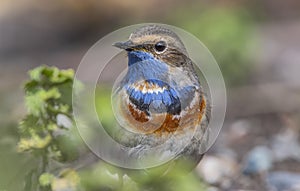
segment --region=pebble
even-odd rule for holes
[[[245,160],[243,171],[243,173],[247,175],[250,174],[259,174],[263,172],[267,172],[272,166],[272,152],[268,147],[264,146],[258,146],[254,148],[248,153],[248,155]]]
[[[300,161],[300,145],[298,141],[298,133],[290,129],[287,129],[283,132],[281,132],[273,137],[271,143],[272,150],[274,154],[274,159],[277,161],[282,161],[286,159],[294,159]]]
[[[239,140],[245,137],[249,132],[251,128],[251,124],[248,120],[244,120],[240,119],[231,124],[230,128],[229,129],[229,134],[228,132],[229,138],[227,138],[232,140],[230,141],[234,141]]]
[[[204,180],[208,183],[214,185],[219,185],[223,188],[227,188],[231,186],[231,181],[232,177],[234,177],[237,171],[237,165],[235,161],[227,157],[219,156],[214,156],[206,155],[198,166],[196,171],[197,171]]]
[[[300,173],[294,173],[282,171],[276,171],[278,172],[273,172],[268,175],[266,179],[267,185],[270,191],[299,191],[300,189]]]
[[[60,126],[62,126],[68,129],[69,129],[73,126],[72,122],[67,116],[62,114],[58,114],[57,117],[57,124]]]

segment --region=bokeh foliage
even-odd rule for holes
[[[170,19],[172,23],[183,28],[191,33],[201,40],[204,44],[212,53],[220,67],[225,79],[227,85],[232,86],[244,84],[251,73],[252,68],[254,68],[254,63],[255,59],[253,53],[257,43],[254,37],[254,23],[252,18],[246,10],[236,7],[218,7],[196,6],[192,7],[188,6],[175,11],[174,18]]]
[[[29,112],[20,123],[19,128],[19,133],[20,139],[16,149],[20,152],[31,157],[34,162],[24,173],[26,173],[26,177],[23,190],[51,191],[60,191],[64,190],[75,191],[114,190],[118,191],[159,190],[168,190],[172,191],[187,190],[191,191],[195,190],[204,190],[205,186],[194,173],[187,174],[185,170],[180,168],[176,169],[164,176],[160,170],[151,171],[155,173],[144,173],[147,171],[130,171],[112,166],[100,160],[93,160],[83,167],[79,168],[80,162],[85,160],[85,156],[89,156],[90,152],[85,146],[84,142],[79,138],[72,113],[72,87],[74,83],[74,74],[73,70],[60,70],[54,67],[40,66],[29,72],[30,80],[24,85],[26,106]],[[112,121],[113,113],[104,111],[111,111],[110,98],[110,89],[107,87],[97,89],[96,104],[97,111],[102,113],[103,123],[108,127],[113,125]],[[76,82],[77,85],[82,85],[80,82]],[[134,181],[129,177],[135,177]]]
[[[20,123],[19,128],[20,140],[17,147],[18,152],[30,152],[37,161],[36,165],[32,170],[28,172],[27,178],[25,184],[25,190],[50,190],[51,187],[54,190],[59,190],[63,187],[72,188],[76,188],[78,182],[77,173],[71,169],[63,169],[58,173],[52,175],[52,168],[56,168],[55,163],[65,163],[74,160],[78,157],[78,143],[73,129],[72,104],[72,91],[74,72],[73,70],[60,70],[54,67],[50,67],[40,66],[29,72],[30,80],[24,85],[25,95],[25,103],[28,113]]]

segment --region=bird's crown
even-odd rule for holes
[[[178,35],[171,30],[166,28],[159,25],[147,25],[137,29],[133,32],[131,34],[128,41],[115,43],[114,46],[127,50],[128,52],[133,51],[140,51],[149,53],[155,57],[168,63],[169,62],[168,58],[172,58],[174,56],[183,55],[187,56],[187,52],[185,47],[183,43],[180,39]]]

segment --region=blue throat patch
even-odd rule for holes
[[[196,90],[195,86],[177,87],[172,87],[172,85],[167,83],[170,81],[168,72],[170,67],[165,63],[155,58],[151,53],[140,51],[128,51],[128,71],[121,83],[121,87],[125,87],[126,91],[129,96],[130,101],[141,111],[145,112],[149,116],[150,112],[161,113],[166,112],[173,115],[177,115],[181,113],[181,111],[189,105],[194,96]],[[143,91],[143,86],[147,87],[146,91]],[[158,87],[160,90],[156,91]]]
[[[142,51],[130,51],[126,54],[128,54],[128,66],[130,66],[136,63],[141,62],[146,60],[155,59],[152,54]]]
[[[166,83],[162,81],[155,79],[148,79],[150,80],[145,80],[144,84],[150,87],[156,85],[162,89],[162,91],[154,92],[156,91],[143,93],[142,90],[132,87],[128,86],[126,89],[127,89],[127,93],[129,96],[130,101],[140,110],[143,111],[148,115],[150,115],[150,111],[157,113],[161,113],[166,112],[173,115],[176,115],[180,114],[181,110],[181,105],[179,97],[176,91],[172,88]],[[150,88],[148,89],[151,90]]]
[[[122,81],[122,86],[124,86],[148,79],[158,79],[162,81],[168,81],[168,74],[169,68],[167,64],[155,58],[151,53],[140,51],[129,51],[128,54],[128,70],[126,75]]]

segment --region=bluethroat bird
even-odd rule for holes
[[[159,25],[148,25],[137,29],[132,33],[127,41],[114,43],[114,46],[123,49],[127,52],[128,60],[128,67],[126,73],[120,82],[114,93],[117,101],[114,102],[121,125],[125,129],[115,136],[116,140],[127,148],[129,154],[137,158],[141,158],[146,157],[148,149],[154,148],[157,156],[164,157],[172,156],[175,165],[178,161],[187,163],[192,169],[198,164],[202,157],[205,144],[208,138],[206,131],[208,126],[210,114],[210,108],[208,100],[204,93],[192,62],[183,43],[180,39],[178,35],[171,30]]]

